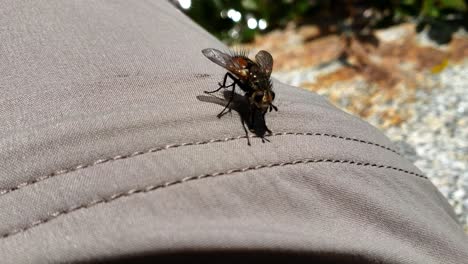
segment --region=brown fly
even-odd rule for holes
[[[204,91],[208,94],[217,92],[223,88],[233,88],[231,93],[233,96],[237,85],[244,93],[245,97],[249,103],[250,116],[247,122],[251,129],[257,126],[255,122],[259,120],[264,120],[266,112],[274,110],[277,111],[277,107],[273,105],[275,94],[272,90],[271,74],[273,65],[273,58],[269,52],[262,50],[257,53],[254,61],[248,58],[245,52],[240,52],[232,54],[228,54],[212,48],[202,50],[202,53],[209,59],[229,71],[224,76],[223,82],[218,83],[219,88],[213,91]],[[233,97],[232,95],[225,107],[217,116],[219,118],[224,115],[226,110],[230,107]],[[233,81],[227,86],[228,76]],[[271,131],[265,126],[266,131],[271,134]]]

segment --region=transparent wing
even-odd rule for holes
[[[216,49],[211,48],[207,48],[202,50],[203,55],[205,56],[213,62],[226,69],[230,71],[235,71],[239,69],[240,67],[232,58],[231,56]]]
[[[258,52],[255,57],[257,63],[260,67],[263,72],[269,77],[271,75],[273,64],[273,59],[271,55],[271,54],[264,50],[262,50]]]

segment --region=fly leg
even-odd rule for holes
[[[261,132],[259,131],[263,128],[260,126],[259,128],[256,124],[258,117],[256,119],[256,111],[261,111],[254,106],[251,106],[251,110],[249,118],[250,128],[251,126],[250,130],[251,132],[256,134],[257,136],[261,138],[263,144],[265,141],[270,142],[268,139],[263,136],[263,132]],[[269,131],[268,128],[266,128],[266,123],[265,126],[266,130]],[[265,115],[265,113],[264,112],[263,115],[263,119]],[[262,134],[261,136],[259,133],[259,132]],[[265,122],[264,119],[263,122]]]
[[[217,92],[223,88],[227,88],[232,87],[232,90],[231,95],[229,101],[225,107],[217,116],[219,118],[220,118],[226,113],[224,113],[231,103],[234,97],[235,87],[235,86],[238,82],[238,79],[234,76],[231,73],[227,72],[224,77],[223,82],[218,83],[219,87],[219,88],[213,91],[203,91],[207,94],[211,94]],[[233,82],[229,85],[226,86],[227,78],[229,77],[231,78]],[[228,112],[231,112],[231,109],[229,109]]]
[[[233,75],[228,72],[227,72],[224,77],[223,83],[219,82],[219,84],[218,82],[219,88],[213,91],[203,91],[207,94],[209,94],[217,92],[223,88],[227,88],[234,84],[237,80]],[[233,84],[226,86],[227,78],[228,77],[229,77],[233,80]]]
[[[221,118],[224,114],[225,110],[229,108],[228,112],[232,111],[231,110],[229,107],[231,103],[232,102],[234,97],[235,87],[236,82],[233,82],[231,85],[224,87],[227,88],[231,86],[232,86],[232,90],[231,95],[229,99],[229,101],[225,107],[217,116],[219,118]]]
[[[265,128],[267,132],[271,135],[272,133],[273,132],[269,129],[268,128],[266,125],[265,114],[266,116],[266,110],[263,114],[263,119],[265,122]]]
[[[254,119],[256,108],[254,106],[250,106],[250,113],[249,120],[250,118],[249,122],[251,125],[251,131],[254,132],[255,130],[255,124],[254,126],[255,117]]]
[[[246,136],[248,145],[251,146],[250,140],[249,137],[248,131],[245,125],[245,121],[243,119],[242,121],[243,129],[244,129]]]
[[[266,125],[266,121],[265,118],[266,110],[262,115],[265,128],[265,129],[269,134],[270,136],[271,134],[271,132]],[[262,143],[265,143],[265,141],[270,142],[270,140],[268,140],[264,135],[260,138],[262,139]]]

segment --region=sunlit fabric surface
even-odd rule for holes
[[[212,262],[261,258],[348,263],[463,263],[468,260],[468,241],[447,202],[419,170],[397,153],[389,140],[370,125],[337,109],[316,94],[274,81],[275,102],[280,111],[267,114],[266,121],[273,134],[265,144],[258,138],[251,138],[252,146],[248,147],[238,114],[215,118],[223,106],[197,99],[206,90],[214,90],[226,71],[202,56],[201,50],[209,47],[225,50],[223,45],[165,1],[94,1],[9,0],[0,2],[0,263],[59,263],[150,258],[156,259],[199,258]]]

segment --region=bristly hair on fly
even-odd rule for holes
[[[248,58],[248,56],[251,51],[252,50],[243,47],[235,46],[230,48],[229,47],[228,54],[232,57],[244,57]]]

